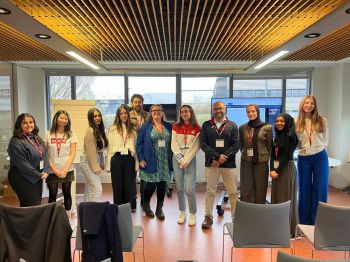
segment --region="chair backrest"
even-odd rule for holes
[[[81,228],[80,226],[79,209],[79,204],[77,204],[77,210],[76,208],[77,216],[77,224],[76,233],[75,246],[75,250],[81,250],[83,249],[82,244]]]
[[[131,251],[133,248],[133,226],[132,221],[131,208],[130,203],[125,203],[127,204],[118,205],[118,221],[120,234],[121,238],[122,248],[123,251]]]
[[[279,204],[255,204],[237,201],[233,230],[233,242],[235,247],[258,247],[262,248],[267,247],[290,247],[290,201]]]
[[[319,202],[316,218],[315,227],[314,243],[315,249],[322,249],[341,250],[343,251],[350,250],[350,207],[337,206],[328,204],[327,203]]]
[[[306,258],[302,257],[299,257],[279,251],[278,254],[277,258],[277,262],[325,262],[325,260],[311,259]],[[327,262],[350,262],[350,260],[327,260]]]

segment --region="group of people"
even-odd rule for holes
[[[203,123],[202,127],[198,124],[193,108],[187,104],[180,107],[179,120],[175,124],[167,123],[162,105],[156,104],[152,105],[149,113],[143,110],[143,96],[136,94],[131,97],[132,111],[125,104],[118,107],[113,124],[106,133],[101,112],[96,108],[90,109],[88,113],[89,126],[84,137],[84,151],[80,160],[80,168],[85,177],[84,201],[99,201],[102,194],[102,186],[100,177],[103,170],[111,173],[114,204],[131,203],[132,210],[136,210],[136,178],[138,172],[140,179],[141,204],[146,216],[165,220],[163,207],[167,184],[174,178],[176,183],[179,209],[178,224],[186,222],[186,194],[188,199],[189,212],[188,225],[193,227],[196,223],[197,204],[195,191],[196,173],[196,155],[200,148],[205,152],[205,174],[207,183],[205,202],[205,217],[201,227],[207,229],[213,225],[213,208],[218,182],[221,174],[230,203],[232,220],[234,217],[237,198],[237,188],[236,153],[241,150],[240,175],[240,201],[262,204],[266,202],[269,175],[272,179],[271,200],[273,204],[291,200],[291,232],[293,236],[298,219],[302,224],[315,224],[318,201],[327,202],[328,188],[328,158],[325,149],[328,143],[328,128],[326,119],[319,115],[315,97],[308,95],[301,100],[296,121],[289,114],[280,114],[276,119],[274,127],[260,120],[259,105],[251,104],[246,107],[248,122],[239,127],[231,120],[227,119],[225,103],[218,101],[212,107],[212,118]],[[42,140],[38,134],[39,130],[32,115],[26,113],[18,115],[8,149],[10,159],[9,182],[18,196],[21,206],[39,205],[41,201],[42,184],[45,179],[49,189],[49,202],[56,202],[58,184],[62,183],[65,208],[68,214],[72,204],[70,189],[74,180],[73,163],[76,150],[77,138],[71,129],[71,121],[68,113],[61,109],[54,116],[50,130],[46,132]],[[157,197],[157,204],[154,214],[150,202],[155,190]],[[293,154],[296,148],[300,149],[296,169],[293,158]]]

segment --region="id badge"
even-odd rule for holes
[[[165,147],[165,141],[163,138],[162,140],[158,140],[158,147]]]
[[[278,160],[274,160],[274,165],[273,163],[274,169],[277,169],[279,166],[279,161]]]
[[[224,146],[224,139],[216,139],[216,148],[223,148]]]
[[[43,170],[44,168],[44,162],[45,161],[41,160],[39,166],[39,170]]]
[[[247,156],[249,157],[253,157],[254,155],[253,148],[248,148],[247,151]]]
[[[128,155],[128,149],[127,148],[123,148],[121,151],[121,155]]]

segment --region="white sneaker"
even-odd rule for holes
[[[180,211],[178,219],[177,223],[178,221],[178,224],[183,224],[185,222],[186,216],[184,211]]]
[[[196,215],[191,213],[190,214],[188,225],[191,226],[197,225],[196,224]]]

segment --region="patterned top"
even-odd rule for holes
[[[168,160],[169,156],[168,155],[169,150],[171,141],[170,139],[170,135],[169,131],[164,127],[162,136],[154,127],[151,132],[151,138],[153,151],[156,157],[157,161],[157,171],[152,173],[147,173],[140,169],[140,178],[146,182],[158,182],[165,181],[169,182],[172,180],[172,176],[170,172],[169,173]],[[162,139],[165,140],[165,147],[158,147],[158,141]]]

